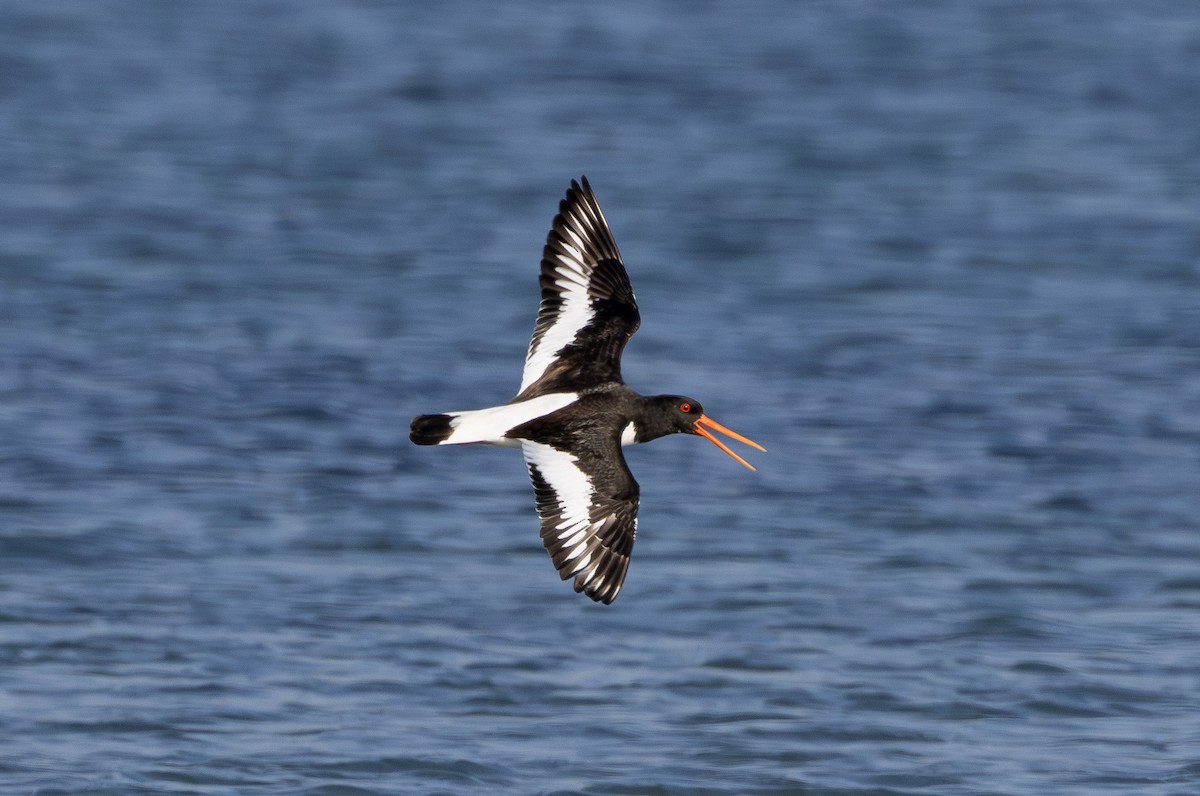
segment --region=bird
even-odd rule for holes
[[[410,424],[410,440],[417,445],[480,444],[521,449],[534,491],[542,541],[562,580],[574,578],[573,587],[598,603],[612,604],[625,580],[637,531],[640,491],[621,449],[678,432],[705,437],[748,469],[756,469],[714,435],[714,431],[764,452],[766,448],[710,419],[698,401],[683,395],[641,395],[625,384],[621,374],[622,351],[640,324],[639,309],[619,249],[585,175],[578,181],[572,180],[547,236],[540,265],[541,300],[517,395],[507,403],[487,408],[416,416]]]

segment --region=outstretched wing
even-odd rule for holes
[[[585,176],[581,185],[573,180],[548,235],[541,263],[541,303],[526,360],[518,398],[554,391],[567,384],[574,390],[608,382],[621,382],[620,360],[624,347],[639,326],[640,318],[632,288],[611,232]]]
[[[616,598],[625,578],[636,533],[639,489],[622,457],[618,441],[614,438],[601,445],[602,450],[582,450],[578,456],[542,443],[522,440],[522,448],[536,496],[537,511],[541,520],[541,538],[563,580],[574,576],[574,589],[599,602],[609,604]]]

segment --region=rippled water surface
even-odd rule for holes
[[[0,792],[18,794],[1196,794],[1200,788],[1200,23],[1192,3],[857,2],[607,5],[16,0],[0,6]],[[593,605],[559,581],[541,545],[523,462],[512,450],[414,448],[406,439],[412,414],[495,404],[512,397],[535,311],[537,258],[558,198],[580,172],[595,185],[637,288],[644,326],[627,350],[626,378],[638,390],[694,394],[717,419],[767,445],[752,475],[701,441],[676,436],[627,452],[643,493],[641,531],[627,585],[613,607]]]

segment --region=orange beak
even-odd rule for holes
[[[701,415],[694,424],[695,433],[711,441],[727,454],[746,467],[753,471],[756,469],[741,457],[735,453],[720,440],[707,430],[709,428],[764,452],[765,448],[749,439],[725,427],[704,415]]]

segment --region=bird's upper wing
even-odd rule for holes
[[[616,598],[626,575],[637,528],[639,489],[624,461],[618,440],[605,438],[605,442],[596,441],[596,448],[572,446],[578,456],[546,444],[523,440],[522,448],[536,495],[537,510],[541,521],[541,538],[563,580],[574,576],[574,589],[599,602],[609,604]]]
[[[581,185],[573,180],[549,232],[541,263],[541,303],[524,368],[518,398],[568,387],[573,390],[607,382],[621,382],[620,358],[625,345],[640,325],[640,317],[633,292],[616,243],[585,177]]]

